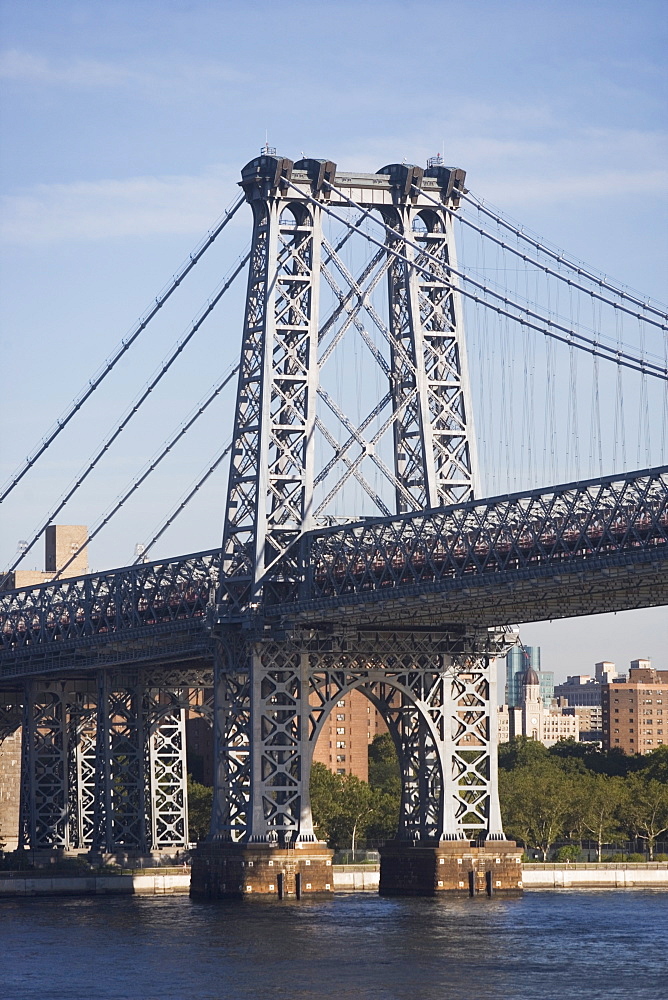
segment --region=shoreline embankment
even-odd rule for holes
[[[190,886],[190,870],[167,872],[156,869],[143,871],[107,874],[63,875],[17,872],[0,873],[0,897],[119,895],[159,896],[188,893]],[[668,863],[604,863],[598,864],[531,863],[523,867],[523,888],[527,890],[550,889],[567,890],[590,889],[668,889]],[[379,865],[333,865],[334,888],[335,892],[377,892],[379,884]]]

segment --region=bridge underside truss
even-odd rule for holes
[[[398,838],[417,843],[502,837],[495,772],[496,725],[490,713],[495,706],[495,656],[505,651],[505,635],[482,633],[477,637],[460,633],[344,632],[304,634],[280,641],[245,638],[236,628],[223,635],[221,661],[217,668],[215,701],[218,777],[213,828],[214,840],[258,842],[280,845],[315,840],[310,808],[309,781],[315,743],[327,718],[349,691],[360,690],[376,707],[387,723],[398,752],[403,790]]]

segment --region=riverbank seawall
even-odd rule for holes
[[[190,892],[190,871],[185,871],[178,874],[153,873],[73,876],[28,876],[17,874],[9,876],[0,872],[0,897],[67,895],[161,895]]]
[[[525,890],[538,889],[634,888],[647,888],[668,889],[668,863],[604,863],[596,864],[534,863],[523,866],[523,886]]]
[[[0,897],[75,895],[130,895],[157,896],[188,893],[190,888],[190,872],[166,873],[157,871],[151,872],[104,875],[66,876],[52,876],[0,873]],[[569,890],[602,888],[619,889],[668,889],[668,863],[626,864],[622,863],[578,864],[537,863],[524,866],[522,878],[524,890],[552,889]],[[335,892],[379,892],[379,865],[338,865],[333,867],[333,883]]]

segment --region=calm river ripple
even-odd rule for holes
[[[328,902],[219,904],[192,903],[187,897],[37,898],[0,900],[0,997],[4,1000],[240,1000],[491,1000],[662,1000],[668,999],[668,962],[665,939],[668,917],[668,892],[602,890],[582,892],[528,892],[519,899],[382,899],[374,895],[339,895]]]

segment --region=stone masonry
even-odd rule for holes
[[[287,849],[264,844],[234,844],[204,843],[199,845],[192,858],[190,894],[193,898],[208,899],[246,899],[255,898],[268,899],[301,898],[333,892],[332,851],[323,844],[306,844]]]
[[[521,893],[523,888],[521,858],[521,852],[513,841],[488,841],[483,847],[471,847],[466,843],[445,841],[435,846],[411,846],[398,842],[388,843],[381,850],[380,895],[437,895],[443,891],[467,895],[503,893]]]

